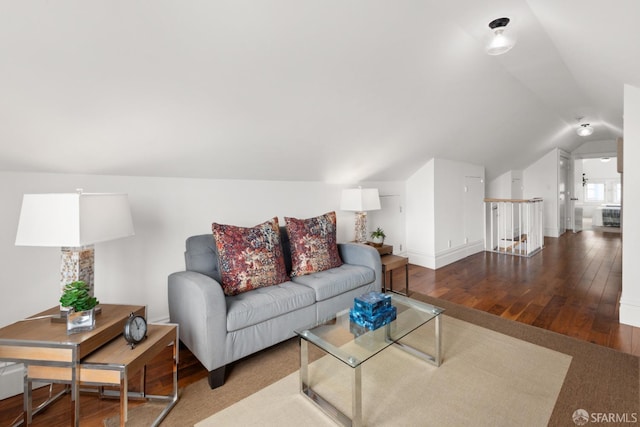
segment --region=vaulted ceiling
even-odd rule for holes
[[[314,180],[348,183],[370,180],[403,180],[433,156],[485,165],[488,177],[528,165],[556,146],[571,151],[585,141],[611,140],[623,134],[623,84],[640,85],[640,2],[636,0],[383,0],[224,0],[32,0],[28,1],[0,0],[0,170],[275,180]],[[483,50],[492,18],[510,17],[509,29],[517,32],[517,46],[502,56],[489,56]],[[580,115],[596,129],[591,137],[578,137],[575,132]]]

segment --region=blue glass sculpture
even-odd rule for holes
[[[396,319],[396,309],[391,303],[391,296],[377,292],[370,292],[354,299],[354,307],[350,311],[350,320],[356,324],[367,329],[374,330],[391,322]],[[359,328],[351,328],[357,332]]]

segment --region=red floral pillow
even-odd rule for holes
[[[217,248],[223,289],[225,294],[231,296],[254,289],[278,284],[290,280],[287,274],[280,239],[278,219],[276,217],[266,222],[249,228],[213,223],[212,229]]]
[[[338,267],[342,264],[338,251],[336,236],[336,219],[335,212],[330,212],[317,217],[306,219],[300,219],[285,217],[286,227],[290,241],[292,264],[291,277],[300,276]]]

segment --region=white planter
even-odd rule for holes
[[[380,237],[376,237],[372,238],[372,243],[374,243],[376,245],[381,246],[383,244],[384,240],[384,238]]]

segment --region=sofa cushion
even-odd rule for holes
[[[187,271],[194,271],[206,275],[221,283],[221,278],[219,268],[218,253],[213,235],[211,233],[206,234],[190,236],[186,241],[185,262]]]
[[[341,266],[305,276],[293,277],[292,281],[309,287],[313,289],[315,293],[315,297],[317,301],[322,301],[372,282],[375,280],[375,272],[370,268],[363,266],[347,264],[342,264]]]
[[[315,293],[311,288],[290,282],[286,282],[279,285],[261,288],[253,291],[239,294],[235,296],[226,297],[227,309],[227,331],[234,331],[254,325],[310,305],[315,304]]]
[[[226,295],[236,295],[243,292],[288,281],[280,241],[278,219],[276,217],[268,221],[253,227],[249,228],[213,223],[212,228],[217,250],[223,290]]]
[[[292,262],[291,276],[295,277],[322,271],[340,266],[342,263],[338,251],[336,235],[336,217],[335,212],[331,212],[317,217],[306,219],[300,219],[285,217],[287,232],[289,236]]]

